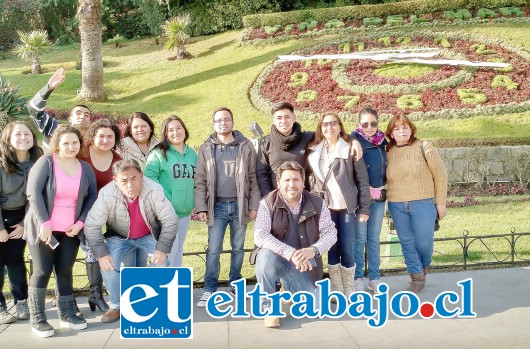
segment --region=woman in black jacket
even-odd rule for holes
[[[0,140],[0,276],[0,324],[7,324],[19,320],[29,320],[29,310],[27,305],[28,287],[26,276],[27,272],[24,257],[26,241],[22,239],[23,231],[23,222],[27,203],[26,188],[29,171],[42,154],[42,150],[37,144],[36,136],[25,122],[15,121],[8,124],[3,131]],[[17,316],[11,315],[7,310],[5,297],[2,292],[4,284],[4,270],[7,266],[12,295],[16,306]]]
[[[349,137],[346,133],[340,117],[334,113],[325,113],[320,119],[316,129],[314,141],[309,145],[310,153],[308,157],[308,162],[313,173],[314,181],[312,191],[322,196],[329,208],[338,233],[338,240],[328,253],[328,267],[333,291],[342,292],[348,297],[355,291],[353,286],[355,267],[355,262],[353,252],[355,228],[358,222],[367,222],[370,212],[370,200],[368,176],[363,159],[356,160]]]

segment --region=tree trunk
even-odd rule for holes
[[[32,64],[32,74],[42,74],[43,72],[41,67],[39,58],[37,57],[33,57]]]
[[[176,58],[179,59],[190,59],[194,56],[192,54],[187,51],[184,45],[181,45],[177,47],[177,54]]]
[[[102,6],[102,0],[80,0],[78,12],[81,43],[82,65],[82,85],[79,97],[83,99],[95,101],[103,101],[107,99],[104,88],[103,60],[102,57],[102,26],[101,22]]]

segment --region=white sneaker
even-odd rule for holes
[[[354,286],[355,292],[365,291],[364,284],[364,278],[355,278],[354,281]]]
[[[211,292],[206,292],[205,290],[201,296],[201,297],[197,303],[197,307],[201,308],[205,308],[208,300],[212,294]]]
[[[374,292],[374,294],[379,294],[379,290],[378,287],[381,282],[380,279],[375,279],[377,280],[370,280],[368,285],[368,289]]]

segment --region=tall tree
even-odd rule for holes
[[[104,80],[102,50],[102,25],[101,21],[102,15],[102,0],[79,0],[78,12],[79,24],[79,29],[81,41],[82,69],[82,84],[80,96],[83,99],[95,101],[103,101],[107,98],[104,88]]]

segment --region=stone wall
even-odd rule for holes
[[[522,180],[524,184],[530,182],[530,145],[523,146],[474,147],[452,148],[440,148],[438,150],[446,166],[449,176],[450,183],[474,183],[509,182],[518,182]]]

